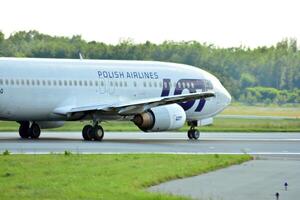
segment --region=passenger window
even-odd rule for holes
[[[87,86],[88,85],[86,80],[84,80],[84,86]]]
[[[21,85],[25,85],[23,84],[25,83],[23,79],[21,81]]]
[[[62,81],[60,79],[58,82],[60,87],[61,85],[62,87]]]
[[[152,87],[152,83],[150,81],[149,83],[149,87]]]
[[[95,86],[98,86],[98,81],[95,81]]]
[[[38,79],[36,82],[38,86],[40,85],[40,81]]]
[[[181,83],[179,82],[178,84],[178,88],[181,88]]]
[[[145,81],[143,84],[144,88],[145,87],[147,86]]]
[[[90,79],[89,84],[91,86],[93,86],[93,83]]]
[[[72,86],[72,80],[69,80],[69,86]]]
[[[79,82],[79,86],[82,86],[82,81],[80,80]]]
[[[67,86],[68,84],[67,80],[64,80],[64,86]]]
[[[113,86],[113,82],[111,80],[110,84],[111,88]]]
[[[127,82],[125,80],[124,85],[126,88],[127,86]]]
[[[11,85],[14,85],[14,80],[12,79],[11,81]]]
[[[3,85],[3,79],[0,79],[0,85]]]
[[[134,83],[134,87],[137,87],[137,84],[135,80]]]
[[[31,82],[32,86],[36,85],[35,84],[35,81],[33,79]]]
[[[51,80],[48,80],[47,82],[48,86],[51,86]]]
[[[191,88],[195,89],[194,88],[194,83],[192,81],[191,86]]]
[[[122,81],[120,81],[119,86],[122,87],[123,85]]]
[[[77,87],[77,81],[75,79],[73,82],[75,87],[76,85]]]
[[[46,81],[44,79],[42,82],[43,86],[47,85],[46,84]]]
[[[19,80],[17,79],[16,81],[16,85],[19,85]]]
[[[57,85],[57,81],[55,79],[53,82],[54,87],[55,86]]]
[[[154,82],[154,87],[157,87],[157,82]]]
[[[26,80],[26,85],[30,86],[28,85],[30,85],[30,81],[28,80]]]
[[[182,88],[186,88],[186,85],[184,81],[182,84]]]
[[[101,82],[101,86],[103,87],[104,86],[104,82],[102,80]]]
[[[187,82],[187,88],[190,88],[190,84],[191,83]]]
[[[159,87],[162,88],[162,82],[159,82]]]
[[[118,82],[116,80],[115,85],[117,88],[118,86]]]

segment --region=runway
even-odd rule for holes
[[[7,150],[13,153],[40,154],[47,153],[61,153],[65,151],[70,151],[74,153],[177,153],[214,154],[239,154],[246,153],[254,155],[259,154],[270,155],[300,155],[300,133],[201,133],[199,141],[189,141],[185,133],[174,132],[158,133],[121,132],[106,132],[103,142],[83,141],[80,132],[42,132],[40,139],[36,140],[28,140],[20,139],[18,133],[14,132],[0,132],[0,152]]]
[[[166,193],[176,195],[186,196],[192,199],[237,200],[270,199],[276,199],[275,195],[278,191],[280,198],[278,199],[299,199],[299,193],[300,182],[298,181],[300,177],[300,157],[296,157],[292,158],[286,155],[276,159],[272,157],[267,156],[262,160],[255,160],[244,163],[240,165],[236,165],[197,176],[174,180],[151,187],[147,190],[154,192]],[[289,183],[286,190],[283,183]]]

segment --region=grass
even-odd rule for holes
[[[300,132],[300,119],[282,119],[278,120],[278,119],[274,120],[270,119],[229,119],[231,118],[226,119],[216,118],[214,121],[213,125],[200,127],[201,132],[202,131],[213,132]]]
[[[214,120],[214,124],[210,126],[200,127],[200,131],[217,132],[283,132],[300,132],[300,107],[266,107],[235,105],[234,106],[230,106],[221,114],[232,115],[248,115],[271,116],[276,116],[299,117],[296,119],[250,119],[216,118]],[[102,124],[105,131],[140,131],[133,123],[129,122],[117,122],[103,122]],[[85,123],[79,122],[67,122],[64,126],[56,129],[49,129],[49,131],[81,131]],[[0,131],[17,131],[19,126],[16,122],[6,122],[0,121]],[[186,131],[189,127],[186,126],[179,130],[182,131]]]
[[[228,107],[222,112],[222,114],[231,115],[248,115],[267,116],[276,116],[295,117],[300,118],[300,106],[289,107],[269,106],[255,106],[237,105],[232,105]]]
[[[252,159],[247,155],[176,155],[140,154],[136,155],[132,154],[126,155],[79,155],[75,154],[57,155],[5,155],[0,156],[0,199],[102,199],[116,200],[125,199],[188,199],[184,197],[179,197],[163,194],[150,193],[144,190],[149,186],[170,180],[196,175],[243,162]]]

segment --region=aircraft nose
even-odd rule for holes
[[[225,102],[227,106],[231,103],[232,98],[229,92],[224,88],[223,95],[224,93],[225,98]]]

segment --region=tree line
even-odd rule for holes
[[[212,44],[200,43],[196,41],[183,42],[166,41],[160,44],[155,44],[148,41],[141,44],[136,44],[130,39],[120,41],[117,45],[106,44],[102,42],[91,41],[87,42],[77,35],[72,37],[60,37],[43,34],[36,31],[23,31],[17,32],[6,38],[0,30],[0,57],[29,57],[52,58],[78,58],[79,51],[87,59],[115,59],[138,60],[151,60],[181,63],[196,66],[208,71],[217,76],[229,91],[235,100],[251,104],[260,103],[275,103],[280,104],[300,102],[300,52],[298,49],[296,39],[285,39],[270,47],[263,46],[252,49],[244,46],[229,48],[220,48]]]

